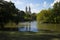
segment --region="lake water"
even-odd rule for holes
[[[29,31],[34,32],[38,32],[37,23],[38,22],[35,21],[31,22],[25,22],[19,23],[18,27],[19,31]]]
[[[24,32],[28,31],[37,32],[45,31],[46,32],[60,32],[60,24],[44,24],[38,23],[35,21],[31,21],[33,22],[23,22],[19,23],[18,27],[19,31],[24,31]]]

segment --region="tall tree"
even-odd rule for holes
[[[60,2],[58,2],[54,4],[53,9],[54,15],[55,23],[60,23],[59,19],[60,21]]]
[[[0,25],[2,29],[4,26],[4,24],[8,23],[8,22],[13,20],[14,16],[14,15],[18,13],[18,11],[17,11],[15,6],[14,3],[10,2],[3,1],[3,3],[1,0],[0,5]]]

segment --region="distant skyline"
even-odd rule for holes
[[[52,7],[54,4],[54,3],[59,2],[60,2],[60,0],[11,0],[13,3],[15,3],[16,8],[18,8],[20,10],[26,11],[25,10],[26,5],[28,8],[30,5],[32,13],[34,12],[38,13],[39,12],[43,9],[47,9]],[[10,0],[4,0],[9,2]]]

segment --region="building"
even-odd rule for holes
[[[29,14],[31,14],[31,10],[30,6],[28,7],[26,6],[25,12]]]

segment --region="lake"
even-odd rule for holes
[[[36,21],[31,21],[33,22],[25,22],[19,23],[18,27],[19,29],[19,31],[27,31],[38,32],[37,23]]]
[[[33,22],[22,22],[18,24],[18,27],[19,31],[23,31],[24,32],[28,31],[35,32],[42,32],[40,31],[45,32],[52,32],[50,33],[55,32],[60,32],[60,24],[44,24],[38,23],[35,21],[31,21]]]

